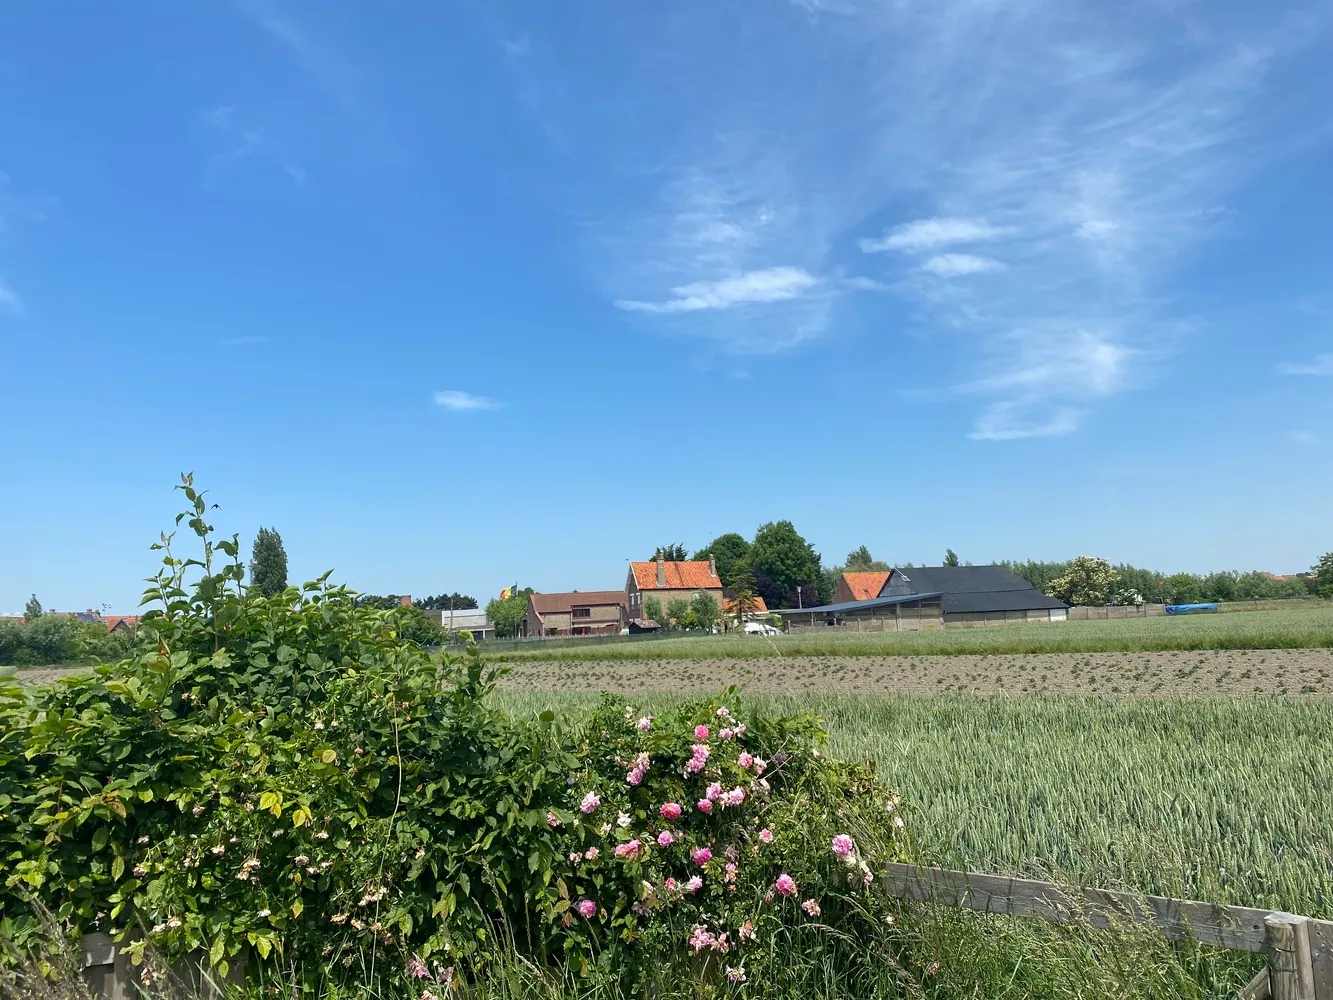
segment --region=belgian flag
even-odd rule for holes
[[[503,589],[500,594],[500,600],[507,600],[515,594],[517,588],[516,585],[509,587]]]

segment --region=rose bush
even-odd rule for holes
[[[179,560],[163,536],[164,568],[150,584],[139,649],[130,659],[32,694],[0,679],[0,934],[21,944],[41,931],[28,903],[34,897],[74,931],[106,930],[139,954],[150,943],[169,957],[203,949],[222,974],[238,957],[311,979],[386,970],[432,993],[514,950],[533,961],[627,974],[673,955],[700,973],[741,981],[745,952],[797,925],[833,925],[843,937],[873,928],[873,866],[897,853],[900,833],[870,768],[827,759],[816,720],[748,715],[735,691],[652,718],[610,700],[579,726],[564,725],[550,711],[529,722],[491,710],[487,697],[498,677],[473,646],[461,657],[432,658],[398,636],[389,613],[356,606],[353,594],[322,579],[267,599],[245,589],[235,539],[213,542],[202,496],[186,478],[187,521],[204,546],[201,560]]]

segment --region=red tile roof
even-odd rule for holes
[[[136,627],[140,616],[136,615],[103,616],[102,620],[106,625],[109,630],[114,630],[123,623],[126,627],[131,629]]]
[[[878,597],[890,574],[888,572],[872,571],[870,572],[843,572],[842,577],[851,592],[853,600],[866,600]]]
[[[752,598],[751,613],[767,614],[769,610],[763,597],[755,594]],[[734,614],[736,610],[736,603],[735,599],[729,598],[724,598],[723,604],[724,610],[727,614]]]
[[[681,590],[722,589],[721,579],[710,572],[710,563],[706,561],[664,561],[665,588],[659,588],[657,581],[657,561],[631,562],[631,568],[638,586],[640,590],[677,589]]]

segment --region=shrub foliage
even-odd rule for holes
[[[472,646],[461,657],[433,657],[399,635],[397,614],[356,604],[355,595],[323,578],[268,596],[246,587],[236,539],[215,540],[202,493],[184,476],[185,522],[202,546],[201,558],[179,558],[168,534],[157,545],[164,563],[146,592],[140,647],[129,659],[32,693],[0,680],[0,935],[21,943],[42,931],[28,903],[36,899],[75,931],[106,930],[139,955],[150,944],[168,956],[203,950],[221,973],[238,960],[310,979],[377,968],[425,985],[477,971],[513,949],[535,962],[628,975],[669,954],[699,974],[741,978],[745,949],[802,927],[835,926],[843,940],[874,933],[871,866],[898,853],[899,822],[870,768],[826,758],[822,731],[812,718],[748,716],[735,692],[653,719],[610,700],[585,724],[570,725],[549,712],[529,722],[494,711],[487,698],[499,675]]]

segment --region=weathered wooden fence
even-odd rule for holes
[[[1073,889],[1026,879],[890,863],[884,877],[888,892],[896,897],[1054,923],[1078,923],[1106,931],[1127,925],[1154,928],[1170,940],[1191,940],[1226,949],[1267,955],[1267,966],[1243,989],[1239,1000],[1333,1000],[1333,923],[1278,911],[1203,903],[1095,889]]]

